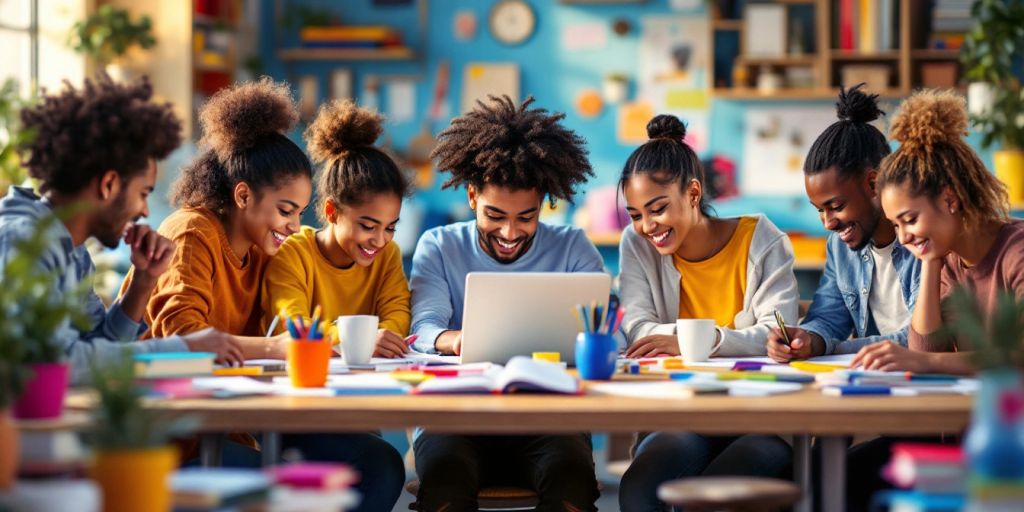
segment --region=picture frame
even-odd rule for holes
[[[354,100],[355,96],[353,86],[353,74],[351,69],[345,68],[337,68],[331,73],[330,80],[330,98],[334,100]]]
[[[298,81],[299,105],[300,119],[306,122],[310,121],[315,117],[319,103],[319,81],[317,75],[302,75]]]
[[[786,56],[787,33],[788,27],[787,7],[783,4],[749,4],[744,7],[743,24],[743,55],[747,57],[764,58],[771,58]]]

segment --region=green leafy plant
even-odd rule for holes
[[[44,271],[38,265],[39,260],[44,257],[53,235],[51,227],[62,218],[74,213],[75,209],[56,212],[39,220],[31,236],[18,241],[2,268],[3,285],[0,292],[0,344],[18,344],[22,364],[61,362],[64,356],[63,347],[54,342],[54,335],[67,321],[82,329],[88,328],[90,319],[82,306],[89,292],[89,280],[83,280],[78,286],[55,293],[59,288],[60,276],[57,271]]]
[[[21,184],[26,180],[27,174],[21,163],[18,149],[24,145],[32,141],[35,135],[34,130],[24,129],[21,124],[20,113],[22,109],[36,102],[35,94],[26,99],[21,97],[19,83],[14,78],[8,78],[0,88],[0,189],[6,190],[7,186],[13,184]]]
[[[166,445],[171,438],[185,436],[197,429],[198,422],[194,416],[182,416],[172,419],[145,408],[143,403],[144,389],[135,379],[135,364],[130,350],[126,348],[121,357],[100,365],[94,359],[91,363],[91,380],[93,389],[97,392],[98,403],[94,410],[95,427],[92,433],[92,441],[97,448],[108,450],[128,450],[160,447]]]
[[[31,376],[31,371],[22,363],[24,350],[20,343],[0,335],[0,411],[6,410],[20,396],[25,384]]]
[[[1022,363],[1021,358],[1024,353],[1024,298],[1018,299],[1012,291],[1003,291],[997,296],[995,306],[989,314],[983,311],[974,292],[964,287],[957,287],[945,301],[946,318],[951,318],[942,332],[946,335],[968,343],[973,353],[975,366],[981,370],[1009,368]]]
[[[147,49],[155,45],[156,41],[152,34],[152,22],[148,16],[141,17],[138,22],[132,22],[129,11],[107,4],[101,6],[83,21],[76,22],[71,31],[69,43],[74,50],[91,56],[104,65],[123,55],[134,45]]]
[[[992,104],[984,113],[971,115],[972,124],[983,136],[981,143],[985,149],[1000,141],[1004,149],[1024,149],[1024,91],[1019,77],[1014,74],[1014,66],[1024,51],[1024,3],[1016,0],[976,0],[971,11],[976,25],[966,34],[961,53],[961,60],[965,67],[965,78],[970,81],[990,83],[993,100]]]

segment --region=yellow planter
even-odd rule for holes
[[[994,152],[994,159],[995,175],[1006,185],[1010,203],[1013,204],[1019,204],[1024,203],[1024,151],[1018,150],[1003,150]]]
[[[91,477],[96,480],[102,491],[104,512],[167,512],[171,506],[171,498],[169,478],[178,461],[177,449],[173,446],[156,448],[133,450],[97,451],[91,469]]]
[[[0,410],[0,491],[9,489],[13,486],[16,476],[19,457],[18,431],[11,417],[9,409]]]

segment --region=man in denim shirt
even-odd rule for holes
[[[920,263],[897,240],[894,226],[885,218],[875,186],[879,163],[891,151],[881,132],[869,123],[882,114],[876,105],[877,96],[863,94],[858,87],[840,93],[838,112],[840,120],[826,129],[812,145],[804,166],[807,195],[820,213],[823,224],[834,233],[829,236],[825,269],[809,310],[799,327],[788,327],[789,345],[779,329],[773,329],[768,338],[768,355],[781,362],[835,353],[855,353],[863,346],[883,340],[893,340],[905,346],[910,317],[917,297]]]
[[[0,200],[0,283],[5,263],[16,253],[18,242],[30,236],[38,227],[40,221],[65,208],[75,213],[49,225],[47,234],[48,247],[38,262],[38,270],[58,274],[53,293],[60,294],[90,279],[95,267],[84,242],[90,237],[113,249],[123,240],[131,247],[131,261],[136,271],[127,293],[108,309],[91,289],[82,306],[91,324],[82,330],[66,321],[56,331],[53,342],[60,345],[71,366],[73,383],[81,383],[87,378],[90,360],[104,361],[121,357],[126,352],[206,351],[215,353],[219,362],[241,362],[240,348],[232,337],[213,330],[131,344],[146,327],[140,320],[156,279],[166,268],[175,248],[172,242],[136,220],[148,214],[147,199],[154,186],[157,171],[156,162],[180,144],[180,124],[168,105],[150,103],[152,89],[147,79],[135,84],[119,84],[102,75],[98,81],[87,80],[79,91],[67,86],[62,92],[45,96],[39,105],[25,109],[21,114],[25,128],[36,131],[36,137],[28,146],[25,162],[29,175],[37,180],[42,196],[30,189],[12,186],[7,195]]]

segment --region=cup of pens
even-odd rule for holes
[[[575,362],[580,378],[587,380],[608,380],[614,374],[618,352],[618,343],[614,336],[622,321],[624,310],[620,308],[614,296],[607,306],[593,302],[589,307],[585,305],[578,305],[573,309],[581,331],[577,336],[575,348]]]
[[[289,343],[287,349],[287,369],[292,386],[297,388],[324,387],[326,383],[332,349],[330,341],[323,336],[323,326],[320,320],[320,308],[317,307],[308,328],[301,316],[296,316],[294,320],[281,313],[292,339]]]

